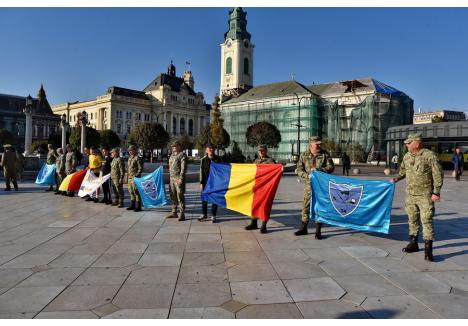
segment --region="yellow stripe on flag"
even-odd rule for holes
[[[254,195],[253,192],[253,188],[255,184],[256,171],[257,169],[256,164],[231,164],[231,171],[228,189],[225,195],[226,205],[227,208],[241,213],[251,217],[252,214],[252,207]]]
[[[59,189],[59,191],[68,191],[68,186],[70,182],[73,175],[74,174],[69,174],[71,175],[66,176],[64,180],[61,183]]]

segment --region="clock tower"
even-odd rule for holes
[[[220,94],[221,100],[239,96],[249,89],[253,87],[253,51],[254,45],[250,42],[251,36],[247,31],[246,26],[247,25],[246,14],[248,14],[239,7],[235,7],[229,14],[229,29],[224,35],[224,42],[220,45],[221,49],[221,77]]]

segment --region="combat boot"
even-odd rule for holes
[[[167,218],[177,218],[177,216],[176,212],[171,212],[170,214],[165,217]]]
[[[410,235],[410,241],[408,245],[402,249],[402,251],[407,253],[411,253],[419,251],[418,242],[418,236],[416,236]]]
[[[185,214],[183,213],[181,213],[179,219],[178,217],[178,221],[185,221]]]
[[[425,240],[425,257],[424,259],[432,262],[434,261],[433,256],[433,241],[431,240]]]
[[[118,208],[123,208],[124,206],[124,202],[122,198],[119,202]]]
[[[134,211],[137,212],[141,211],[142,210],[141,207],[141,202],[139,201],[137,201],[136,204]]]
[[[316,226],[315,239],[320,240],[322,239],[321,231],[322,225],[322,223],[318,223],[317,221]]]
[[[134,210],[135,208],[135,201],[131,201],[131,205],[130,206],[125,209],[127,210]]]
[[[257,219],[253,218],[251,219],[251,223],[244,228],[247,230],[251,230],[258,229],[258,223]]]
[[[262,221],[262,224],[260,229],[260,233],[265,234],[263,233],[267,233],[267,227],[266,229],[267,221]]]
[[[114,200],[111,205],[114,206],[118,206],[119,204],[117,200]]]
[[[297,236],[306,235],[308,234],[308,230],[307,227],[308,223],[306,222],[302,222],[301,228],[293,234],[295,234]]]

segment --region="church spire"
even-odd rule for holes
[[[39,91],[38,92],[37,96],[39,100],[44,99],[46,98],[46,94],[44,88],[43,89],[43,85],[41,82],[41,87]]]
[[[225,40],[229,38],[233,40],[242,40],[246,39],[250,41],[251,37],[251,34],[247,32],[246,26],[247,22],[246,18],[247,12],[243,11],[241,7],[237,7],[229,12],[229,29],[224,35]]]

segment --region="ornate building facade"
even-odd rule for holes
[[[136,90],[113,86],[108,88],[106,93],[92,100],[54,105],[51,109],[58,115],[66,114],[69,123],[73,126],[78,123],[81,112],[86,111],[88,115],[89,125],[98,130],[111,129],[117,133],[125,145],[131,131],[139,124],[153,122],[161,123],[173,139],[178,138],[183,135],[187,135],[194,142],[200,130],[209,124],[210,108],[205,102],[203,93],[194,91],[194,78],[190,70],[186,70],[181,78],[176,75],[176,67],[171,63],[168,67],[167,73],[161,73],[142,90]]]

